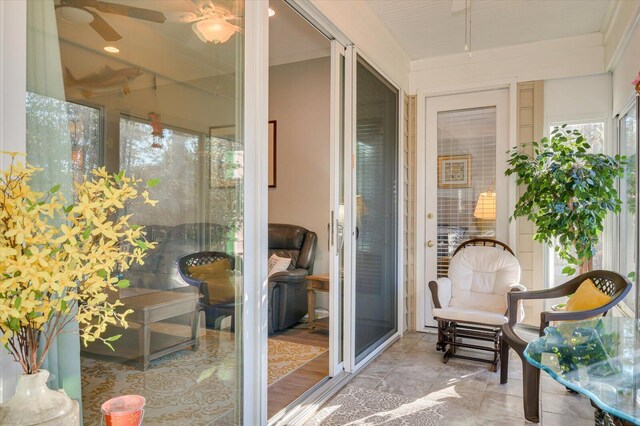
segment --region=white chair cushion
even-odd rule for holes
[[[482,310],[453,307],[443,309],[439,308],[434,308],[433,313],[435,318],[451,321],[493,325],[499,326],[507,322],[508,320],[504,313],[500,313]]]
[[[507,309],[505,294],[514,286],[519,284],[520,278],[520,267],[516,258],[508,252],[500,248],[480,246],[469,246],[461,250],[451,259],[448,276],[452,283],[452,295],[449,307],[454,308],[492,312],[503,316]]]

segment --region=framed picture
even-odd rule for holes
[[[272,120],[268,122],[268,188],[276,188],[277,166],[277,120]]]
[[[209,132],[210,150],[210,188],[234,188],[242,176],[242,146],[235,141],[236,137],[235,126],[231,125],[227,126],[210,127]]]
[[[471,186],[471,154],[467,155],[440,156],[438,158],[438,188],[462,188]]]

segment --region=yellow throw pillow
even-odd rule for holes
[[[219,304],[230,303],[235,300],[235,289],[231,280],[230,273],[230,263],[228,259],[220,259],[211,263],[203,265],[196,265],[189,267],[189,271],[192,277],[204,282],[207,287],[209,297],[208,304]]]
[[[194,265],[189,267],[189,272],[191,276],[199,280],[201,275],[212,275],[224,273],[231,269],[229,259],[223,258],[224,259],[219,259],[211,263],[200,265]]]
[[[579,286],[577,290],[569,299],[566,305],[565,311],[578,311],[596,309],[608,303],[611,299],[609,296],[601,292],[595,285],[591,279],[587,279]]]
[[[209,304],[221,304],[232,303],[235,299],[235,289],[230,277],[226,275],[225,276],[211,277],[204,278],[205,285],[207,286],[209,298]]]

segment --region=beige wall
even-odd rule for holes
[[[269,120],[277,120],[277,188],[269,190],[269,222],[297,224],[318,233],[318,249],[314,266],[314,273],[329,273],[329,261],[327,225],[329,221],[330,201],[330,58],[326,57],[270,67],[269,96]]]

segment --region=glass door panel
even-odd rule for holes
[[[485,237],[494,238],[496,233],[496,195],[495,191],[496,169],[496,106],[481,108],[441,111],[437,115],[437,145],[438,167],[437,210],[437,277],[446,277],[450,258],[461,243],[469,239]]]
[[[627,155],[628,163],[624,176],[620,181],[619,195],[623,204],[618,218],[619,222],[618,248],[619,252],[619,261],[618,270],[622,275],[627,276],[634,285],[635,290],[630,292],[625,301],[626,306],[636,312],[637,282],[638,235],[637,230],[637,161],[638,139],[638,114],[637,107],[638,103],[636,98],[633,104],[619,120],[618,130],[619,134],[619,147],[620,155]]]
[[[61,333],[45,365],[56,379],[52,386],[62,388],[81,403],[85,426],[101,424],[100,405],[113,396],[138,393],[146,398],[145,425],[242,424],[242,320],[244,240],[244,181],[242,128],[244,81],[244,0],[225,0],[215,6],[233,18],[234,29],[223,37],[214,29],[170,21],[171,12],[195,16],[202,12],[196,3],[173,0],[158,2],[123,0],[117,2],[118,11],[82,6],[79,2],[27,1],[27,161],[44,169],[33,182],[42,189],[59,184],[67,200],[73,199],[73,183],[86,180],[90,170],[103,165],[110,172],[122,171],[143,181],[158,180],[148,193],[156,206],[135,202],[124,206],[131,224],[143,226],[147,239],[158,244],[144,256],[144,263],[112,272],[129,281],[129,288],[110,288],[106,291],[109,301],[120,300],[127,315],[128,327],[109,324],[102,338],[121,335],[108,346],[97,340],[81,347],[76,333]]]
[[[397,299],[398,295],[397,266],[397,172],[398,146],[398,91],[361,58],[358,58],[356,69],[356,102],[355,191],[352,218],[355,218],[355,264],[355,360],[357,364],[398,330]]]

